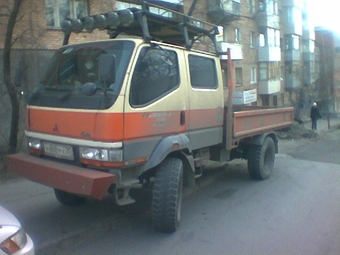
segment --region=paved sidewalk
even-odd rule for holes
[[[325,132],[332,130],[340,129],[340,118],[330,118],[329,120],[329,125],[326,117],[323,118],[318,120],[317,123],[317,128],[316,132],[320,133]],[[310,129],[311,131],[311,120],[309,119],[306,120],[308,121],[304,120],[304,125],[306,129]]]

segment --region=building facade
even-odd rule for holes
[[[192,16],[218,25],[220,33],[218,37],[219,45],[222,49],[230,48],[232,53],[233,67],[232,73],[235,86],[235,93],[239,98],[235,98],[235,103],[242,104],[265,106],[273,106],[294,105],[296,117],[306,117],[311,103],[320,99],[319,93],[325,82],[320,82],[319,67],[325,66],[319,61],[327,61],[327,58],[319,59],[319,47],[315,47],[315,36],[314,27],[310,20],[307,0],[183,0],[181,1],[151,1]],[[63,34],[61,30],[62,22],[65,18],[81,18],[85,16],[121,9],[138,6],[140,2],[136,0],[32,0],[23,2],[14,33],[15,42],[13,46],[13,75],[17,70],[22,73],[20,82],[23,89],[29,91],[38,83],[49,59],[55,50],[63,44]],[[82,32],[71,35],[69,42],[74,43],[108,38],[107,32],[96,29],[91,33]],[[6,29],[7,15],[0,15],[0,38],[4,38]],[[221,62],[228,82],[226,59],[222,55]],[[340,95],[340,83],[333,87],[333,93]],[[2,0],[4,6],[11,8],[12,0]],[[194,47],[208,49],[212,46],[206,45],[200,40],[201,44]],[[335,100],[333,104],[334,111],[338,111],[339,102]],[[165,15],[162,9],[153,9],[154,12]],[[225,93],[228,94],[228,83],[225,82]],[[2,7],[1,14],[6,14],[7,9]],[[339,66],[338,61],[333,66]],[[3,42],[1,42],[0,53],[2,48]],[[333,44],[333,48],[338,47]]]
[[[334,115],[338,116],[340,112],[340,36],[333,33],[332,31],[326,30],[318,26],[315,31],[316,31],[316,44],[319,50],[319,64],[318,96],[319,104],[322,111]]]

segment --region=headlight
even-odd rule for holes
[[[1,249],[7,254],[11,255],[23,248],[27,242],[27,238],[26,233],[23,229],[19,229],[15,234],[8,238],[0,244]],[[17,227],[7,226],[2,227],[7,231],[8,229],[10,232],[11,228],[15,228]]]
[[[89,147],[80,147],[80,158],[98,161],[115,162],[121,162],[122,160],[122,150],[116,149],[113,150],[109,149],[87,148]]]

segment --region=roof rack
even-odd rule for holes
[[[130,8],[86,17],[79,19],[68,19],[63,21],[61,26],[64,33],[64,38],[63,45],[68,44],[69,37],[72,32],[78,33],[84,30],[91,33],[95,28],[102,30],[106,29],[112,39],[123,33],[128,35],[141,36],[147,43],[152,40],[156,40],[184,46],[189,50],[196,40],[206,36],[210,38],[216,47],[216,36],[218,33],[218,29],[216,25],[196,19],[182,13],[143,1],[141,1],[141,8]],[[158,10],[161,14],[154,13],[153,10]]]

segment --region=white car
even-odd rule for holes
[[[26,233],[22,228],[20,223],[13,214],[1,206],[0,207],[0,255],[34,255],[34,245],[32,240]]]

